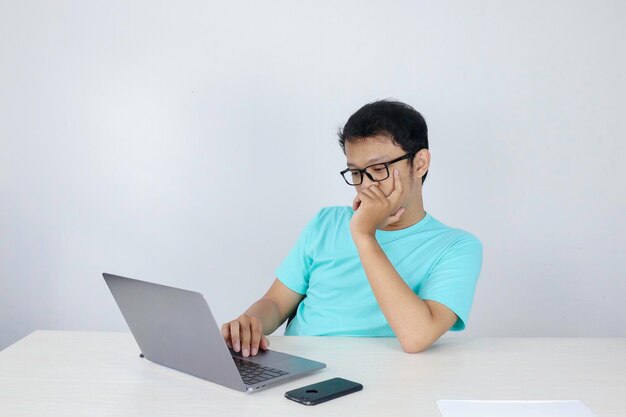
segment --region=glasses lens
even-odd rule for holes
[[[360,171],[347,171],[343,173],[343,176],[346,182],[351,185],[356,185],[361,183],[361,175]]]
[[[381,181],[389,177],[389,173],[386,165],[384,164],[378,164],[367,168],[367,172],[374,180],[375,181]]]

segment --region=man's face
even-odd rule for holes
[[[345,149],[348,168],[356,168],[361,169],[374,164],[388,162],[405,155],[407,153],[399,146],[394,144],[390,138],[386,136],[381,135],[345,142]],[[411,176],[411,167],[408,160],[403,160],[389,165],[389,178],[377,182],[370,179],[367,175],[363,175],[363,182],[359,185],[354,186],[357,189],[363,189],[377,183],[384,194],[389,196],[394,188],[392,175],[394,169],[398,169],[400,174],[400,179],[404,189],[404,194],[401,205],[405,207],[412,205],[417,194],[416,191],[421,191],[421,176],[424,173],[419,168],[417,157],[413,164],[413,175]]]

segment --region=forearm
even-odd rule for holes
[[[426,302],[419,298],[400,276],[383,251],[373,235],[358,235],[353,237],[366,275],[376,299],[384,315],[400,342],[404,350],[408,352],[416,352],[425,349],[440,336],[433,327],[433,317],[430,309]]]
[[[275,302],[270,299],[263,297],[248,308],[243,314],[254,316],[261,322],[263,331],[264,334],[268,335],[272,333],[284,322],[284,318]]]

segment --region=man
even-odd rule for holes
[[[357,191],[352,206],[323,208],[303,231],[293,249],[276,271],[276,279],[266,294],[238,318],[223,325],[222,332],[228,346],[248,357],[268,348],[269,340],[263,335],[270,334],[295,312],[295,316],[286,329],[287,335],[397,336],[403,350],[410,353],[423,351],[448,330],[463,330],[469,313],[482,261],[482,244],[470,233],[446,226],[425,212],[422,197],[422,187],[430,165],[426,124],[420,113],[402,102],[382,100],[365,105],[351,116],[339,134],[339,142],[347,158],[347,168],[341,172],[345,181]]]

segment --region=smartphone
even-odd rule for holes
[[[305,405],[314,405],[334,399],[363,389],[363,385],[358,383],[341,378],[335,378],[302,387],[285,393],[285,397],[289,399]]]

